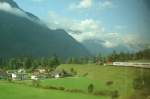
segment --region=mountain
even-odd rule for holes
[[[62,29],[53,30],[49,28],[45,25],[40,23],[40,19],[34,15],[21,9],[13,0],[0,0],[0,3],[3,3],[8,4],[12,7],[7,10],[0,9],[0,57],[5,57],[24,56],[33,56],[40,57],[47,56],[51,56],[55,54],[58,56],[63,58],[74,57],[89,56],[90,54],[86,48],[81,44],[71,37],[67,32]],[[16,12],[19,11],[20,11],[18,16],[18,14],[15,14]],[[26,15],[25,16],[19,15],[22,14],[22,13]],[[17,11],[15,11],[13,10],[16,10],[17,8]],[[12,12],[11,11],[14,11],[12,14]]]
[[[119,52],[117,53],[122,52],[135,52],[135,50],[129,47],[124,45],[120,45],[112,48],[108,48],[104,46],[100,43],[103,43],[101,41],[93,40],[85,40],[83,43],[83,44],[89,51],[90,52],[94,55],[102,54],[103,55],[108,55],[112,53],[114,51]]]

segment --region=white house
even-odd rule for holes
[[[56,78],[60,78],[60,75],[59,74],[55,74],[54,77]]]
[[[21,73],[26,73],[25,69],[20,69],[16,72]]]
[[[39,73],[45,73],[47,71],[44,69],[38,69]]]
[[[38,80],[38,77],[34,75],[31,75],[31,80]]]
[[[53,71],[51,74],[52,77],[55,78],[60,78],[61,76],[61,72],[59,71]]]
[[[16,80],[17,79],[17,75],[14,73],[12,73],[11,76],[12,76],[12,80]]]

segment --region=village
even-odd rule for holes
[[[76,73],[73,68],[69,71],[71,72],[68,72],[64,70],[54,70],[42,68],[34,69],[33,71],[29,71],[23,68],[22,69],[12,70],[5,70],[7,71],[0,69],[0,79],[9,80],[7,79],[12,80],[41,80],[53,78],[59,79],[57,78],[71,77],[76,75]]]

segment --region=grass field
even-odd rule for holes
[[[107,66],[91,65],[67,65],[65,64],[60,66],[56,69],[64,69],[68,71],[71,69],[69,68],[74,68],[78,73],[81,76],[87,73],[89,74],[86,77],[91,80],[94,81],[95,87],[96,85],[96,90],[118,90],[120,95],[119,99],[125,99],[134,93],[133,84],[133,79],[137,77],[137,73],[139,74],[144,69],[132,67],[121,67]],[[109,86],[105,85],[107,84],[105,83],[109,81],[113,81],[114,83],[113,85]],[[146,71],[150,71],[149,69],[145,69]]]
[[[75,71],[77,71],[78,76],[72,77],[63,78],[55,79],[40,80],[40,85],[45,86],[50,86],[63,87],[66,89],[78,89],[82,90],[87,93],[87,89],[88,85],[92,83],[94,86],[94,91],[107,91],[105,90],[112,91],[117,90],[119,93],[119,99],[128,99],[133,93],[134,95],[134,90],[132,84],[134,78],[136,78],[138,72],[139,74],[143,69],[132,67],[120,67],[108,66],[92,65],[87,65],[63,64],[58,67],[57,70],[60,70],[65,69],[66,71],[70,71],[71,68],[74,68]],[[112,99],[109,97],[88,95],[88,94],[71,93],[62,91],[50,90],[34,88],[28,86],[22,85],[5,83],[1,81],[0,84],[0,99],[20,99],[18,98],[25,99],[34,99],[31,97],[36,97],[36,99],[50,99],[48,98],[55,99],[65,99],[70,97],[70,99]],[[27,85],[32,85],[32,81],[17,81],[17,83],[24,83]],[[108,86],[106,83],[110,81],[114,82],[113,83],[113,84]],[[149,72],[149,69],[145,69],[148,70]],[[26,98],[21,98],[24,97]],[[86,73],[86,77],[85,75]]]
[[[0,99],[101,99],[99,98],[104,99],[111,99],[108,97],[103,97],[84,94],[74,93],[65,92],[53,90],[49,90],[36,88],[25,86],[24,85],[12,84],[5,81],[0,81]]]

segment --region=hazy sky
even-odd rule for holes
[[[64,29],[77,40],[80,42],[82,42],[86,40],[96,40],[101,42],[99,43],[103,45],[106,47],[115,47],[122,44],[126,45],[135,46],[143,46],[150,47],[150,32],[149,34],[150,28],[149,29],[150,23],[150,9],[149,4],[150,4],[149,0],[13,0],[18,3],[21,8],[25,10],[34,14],[47,23],[50,28],[62,28]]]

